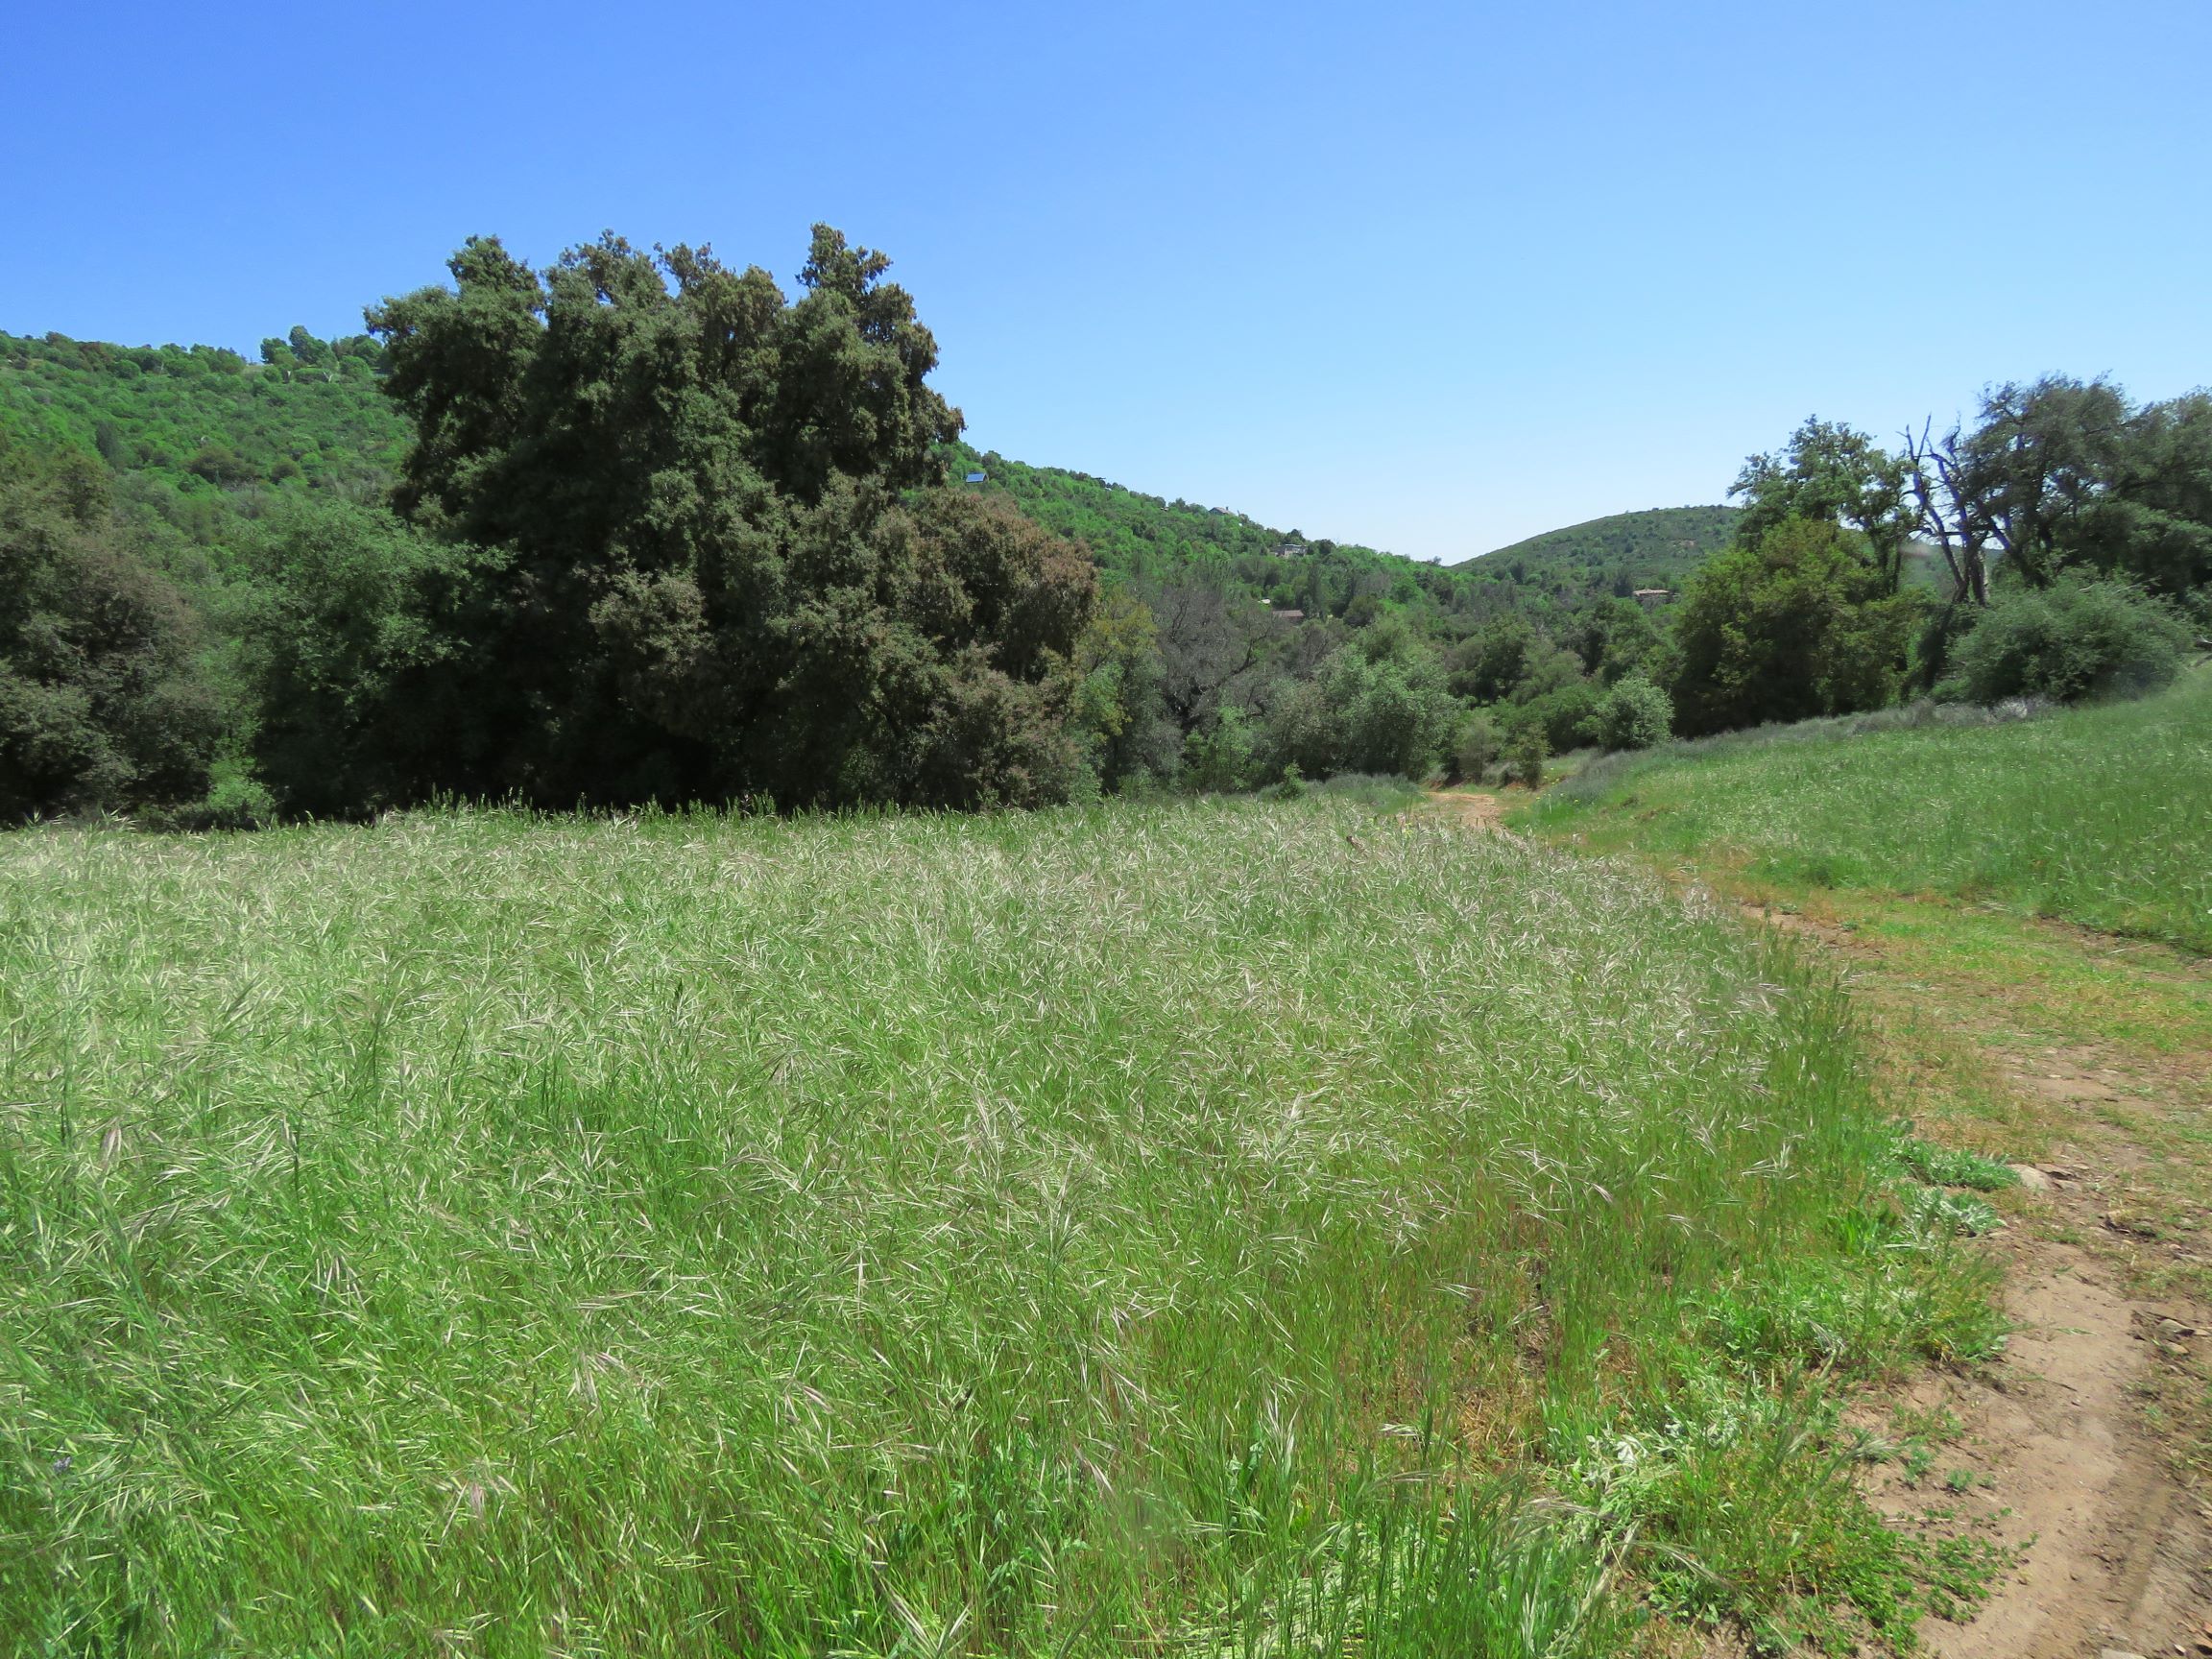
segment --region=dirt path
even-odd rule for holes
[[[2022,1564],[1968,1624],[1927,1623],[1921,1631],[1929,1650],[1947,1659],[2068,1659],[2112,1649],[2142,1654],[2212,1652],[2212,1529],[2144,1421],[2143,1390],[2153,1366],[2175,1364],[2156,1343],[2189,1347],[2196,1329],[2179,1320],[2173,1337],[2159,1337],[2157,1321],[2173,1314],[2125,1292],[2124,1275],[2097,1252],[2016,1228],[2008,1306],[2018,1326],[2003,1360],[1971,1376],[1934,1378],[1915,1392],[1919,1400],[1953,1410],[1964,1426],[1971,1463],[1986,1481],[1957,1506],[1991,1519],[1997,1536],[2025,1550]],[[2060,1225],[2033,1231],[2088,1234],[2099,1224],[2090,1181],[2055,1182],[2039,1200]],[[1892,1491],[1876,1495],[1900,1514],[1911,1508]]]
[[[2176,1467],[2182,1442],[2212,1400],[2203,1360],[2212,1351],[2212,1310],[2188,1293],[2200,1262],[2185,1190],[2146,1178],[2164,1159],[2147,1142],[2160,1131],[2180,1129],[2187,1144],[2201,1142],[2206,1115],[2202,1073],[2094,1050],[2031,1049],[2012,1032],[1974,1031],[1971,1038],[1994,1072],[2032,1109],[2052,1138],[2042,1164],[2019,1166],[2024,1185],[1997,1246],[2008,1256],[2007,1308],[2018,1325],[2001,1360],[1969,1373],[1923,1378],[1906,1402],[1914,1411],[1950,1411],[1963,1428],[1959,1447],[1979,1483],[1944,1502],[2023,1551],[2021,1565],[1965,1624],[1928,1621],[1920,1633],[1928,1650],[1946,1659],[2073,1659],[2108,1653],[2212,1655],[2212,1500],[2186,1485]],[[1880,954],[1842,930],[1788,911],[1744,905],[1746,917],[1786,930],[1835,955],[1863,989],[1880,985]],[[1877,1482],[1874,1499],[1900,1518],[1925,1512],[1931,1497],[1889,1470]],[[2197,1190],[2198,1209],[2212,1196],[2209,1183]]]
[[[1426,804],[1432,810],[1440,810],[1450,815],[1466,828],[1502,832],[1502,818],[1505,803],[1499,794],[1464,789],[1443,789],[1431,792]]]
[[[1895,1407],[1957,1426],[1935,1484],[1885,1463],[1870,1497],[1909,1527],[1935,1509],[2022,1550],[2019,1563],[1965,1624],[1927,1619],[1919,1637],[1939,1659],[2096,1659],[2101,1654],[2212,1654],[2212,1499],[2183,1479],[2185,1450],[2212,1423],[2212,1307],[2195,1231],[2171,1225],[2194,1200],[2200,1224],[2212,1201],[2212,1056],[2192,1067],[2112,1050],[2043,1046],[1987,1015],[1986,987],[1929,981],[1927,962],[1894,962],[1846,926],[1770,904],[1743,904],[1743,915],[1830,954],[1870,1004],[1936,1004],[1996,1088],[2016,1099],[2045,1136],[2043,1164],[2026,1166],[1998,1244],[2007,1262],[2007,1310],[2018,1325],[1998,1363],[1923,1377]],[[1501,834],[1506,802],[1488,792],[1445,789],[1431,802],[1470,829]],[[2110,955],[2111,941],[2080,936],[2084,955]]]
[[[1925,1621],[1920,1638],[1940,1659],[2097,1659],[2101,1655],[2212,1655],[2212,1494],[2202,1482],[2202,1448],[2212,1444],[2212,1276],[2199,1238],[2212,1212],[2212,1053],[2184,1062],[2105,1046],[2050,1046],[2031,1034],[2067,1024],[2037,1017],[2041,981],[2021,973],[2010,1006],[1993,1008],[1986,985],[1931,975],[1929,961],[1887,961],[1883,949],[1826,917],[1746,902],[1745,918],[1787,932],[1835,959],[1872,1009],[1911,1006],[1935,1016],[2040,1132],[2045,1154],[2006,1203],[2007,1308],[2017,1326],[2001,1359],[1969,1371],[1923,1376],[1903,1398],[1868,1404],[1957,1424],[1935,1484],[1885,1464],[1870,1496],[1909,1528],[1935,1507],[2021,1549],[2020,1562],[1966,1623]],[[1446,790],[1431,799],[1470,828],[1503,833],[1497,795]],[[2080,954],[2125,977],[2136,947],[2079,934]],[[2037,933],[2045,941],[2074,932],[2054,926]]]

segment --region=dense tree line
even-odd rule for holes
[[[2109,384],[2055,379],[1991,390],[1972,421],[1887,449],[1852,429],[1813,420],[1736,480],[1740,507],[1622,515],[1449,570],[967,448],[960,417],[927,384],[937,347],[882,256],[818,227],[795,295],[700,248],[644,252],[610,235],[536,271],[486,238],[455,253],[449,281],[370,307],[368,333],[327,342],[297,327],[250,363],[233,352],[0,337],[0,817],[119,810],[183,826],[371,812],[445,795],[568,805],[750,800],[787,806],[1030,805],[1145,788],[1232,789],[1343,772],[1537,776],[1547,754],[1873,708],[1907,696],[2069,698],[2138,691],[2170,677],[2202,626],[2212,569],[2212,398],[2134,405]],[[1673,596],[1635,591],[1689,568]]]
[[[1674,627],[1669,677],[1676,700],[1676,729],[1686,734],[1879,707],[1901,696],[2067,698],[2143,691],[2173,677],[2212,610],[2212,398],[2201,393],[2135,407],[2109,382],[2053,377],[1986,391],[1975,418],[1936,440],[1926,425],[1889,452],[1863,433],[1814,419],[1798,428],[1784,452],[1751,457],[1733,489],[1747,504],[1734,542],[1693,577]],[[1908,583],[1909,554],[1932,545],[1943,575],[1932,588]]]

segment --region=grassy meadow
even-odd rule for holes
[[[1569,1655],[1612,1650],[1637,1619],[1737,1619],[1770,1642],[1835,1626],[1904,1646],[1920,1609],[1973,1591],[1976,1556],[1884,1527],[1854,1492],[1826,1383],[1998,1339],[1960,1204],[1902,1179],[1841,996],[1782,942],[1674,901],[1647,875],[1323,794],[978,817],[542,819],[480,811],[199,838],[48,829],[0,842],[0,1647],[78,1655],[1330,1653]]]
[[[2003,726],[1928,724],[1852,733],[1843,720],[1685,743],[1599,762],[1536,805],[1532,821],[1550,832],[1578,832],[1590,846],[1692,856],[1782,887],[1863,889],[1979,902],[2212,953],[2212,670],[2198,670],[2166,693],[2140,701],[2067,709]]]

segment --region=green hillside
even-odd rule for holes
[[[387,489],[409,436],[405,420],[378,391],[381,347],[368,336],[325,343],[295,328],[287,342],[269,341],[262,364],[221,347],[141,346],[0,333],[0,432],[36,449],[97,451],[128,484],[124,493],[207,536],[225,505],[251,505],[261,490],[291,485],[366,495]],[[1231,510],[1164,499],[1077,471],[1029,466],[961,445],[948,458],[957,471],[985,473],[980,492],[1005,495],[1046,529],[1082,541],[1105,569],[1149,580],[1168,579],[1194,567],[1258,587],[1271,586],[1284,575],[1286,548],[1348,568],[1401,572],[1432,567],[1357,544],[1306,540]]]
[[[114,472],[119,504],[138,517],[170,525],[182,542],[217,550],[231,539],[226,521],[258,516],[272,491],[330,493],[359,501],[376,498],[388,488],[408,439],[406,421],[378,390],[382,348],[367,335],[326,343],[296,327],[285,340],[268,340],[260,364],[221,347],[140,346],[0,333],[0,436],[37,451],[97,452]],[[1200,576],[1309,615],[1344,615],[1360,602],[1486,614],[1517,609],[1549,627],[1628,586],[1672,585],[1691,562],[1723,541],[1736,514],[1728,508],[1673,509],[1623,515],[1559,531],[1450,569],[1370,547],[1266,525],[1236,510],[1165,498],[1078,470],[1037,467],[958,443],[947,457],[958,475],[982,472],[977,492],[1004,495],[1040,525],[1084,543],[1104,571],[1147,585]]]
[[[122,502],[148,510],[204,546],[220,542],[223,523],[234,511],[253,512],[266,490],[288,486],[366,498],[387,490],[408,437],[407,422],[378,389],[381,346],[366,335],[325,343],[295,327],[288,342],[267,342],[268,362],[251,363],[235,351],[204,346],[126,347],[50,334],[36,338],[0,333],[0,436],[36,451],[96,451],[114,471]]]
[[[1359,617],[1394,605],[1430,611],[1466,609],[1474,590],[1464,580],[1437,565],[1356,543],[1306,538],[1299,530],[1271,527],[1232,509],[1164,498],[1081,471],[1028,465],[961,444],[952,447],[953,473],[980,493],[1004,496],[1032,520],[1087,547],[1103,572],[1145,587],[1201,579],[1311,617]]]
[[[1368,568],[1427,568],[1412,560],[1358,544],[1308,539],[1297,531],[1272,528],[1233,510],[1162,498],[1084,472],[1027,465],[962,445],[955,447],[955,464],[964,474],[984,473],[977,490],[1008,496],[1030,517],[1058,534],[1083,541],[1104,568],[1158,578],[1192,565],[1243,569],[1264,572],[1284,559],[1322,555]]]
[[[1700,561],[1728,542],[1743,513],[1727,506],[1689,506],[1621,513],[1541,534],[1454,566],[1455,572],[1509,575],[1524,585],[1553,591],[1628,587],[1677,589]]]
[[[973,488],[1004,496],[1050,532],[1083,541],[1103,569],[1159,581],[1196,567],[1264,588],[1280,581],[1286,566],[1302,560],[1322,560],[1337,566],[1392,573],[1435,573],[1435,566],[1354,542],[1304,537],[1302,531],[1282,531],[1229,508],[1174,500],[1061,467],[1034,467],[958,444],[952,461],[964,475],[983,474]]]

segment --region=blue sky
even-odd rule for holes
[[[2016,4],[1074,7],[433,6],[26,8],[11,16],[0,124],[0,329],[252,347],[298,322],[322,334],[357,330],[363,302],[434,280],[463,236],[493,231],[536,260],[612,227],[637,242],[691,240],[791,280],[817,218],[890,253],[944,351],[938,377],[981,446],[1252,514],[1267,522],[1450,562],[1555,525],[1629,508],[1719,499],[1742,459],[1815,411],[1891,435],[1907,420],[1950,418],[1992,379],[2109,372],[2139,397],[2212,382],[2212,5]]]

